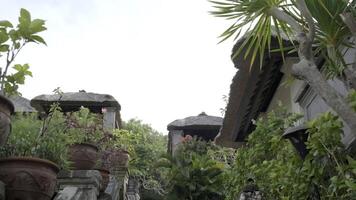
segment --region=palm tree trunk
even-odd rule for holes
[[[311,87],[326,103],[330,107],[338,114],[338,116],[350,127],[352,135],[353,133],[356,137],[356,113],[348,103],[346,99],[334,88],[329,84],[317,67],[315,63],[314,58],[312,46],[314,38],[315,32],[314,22],[308,10],[304,0],[296,0],[297,3],[302,15],[306,17],[307,24],[309,28],[309,32],[305,32],[301,26],[292,18],[281,10],[277,8],[270,8],[270,14],[283,21],[289,24],[294,31],[299,44],[298,54],[300,62],[292,66],[292,71],[293,75],[302,80],[306,81]],[[352,22],[354,26],[350,28],[356,28],[356,23]],[[356,30],[356,29],[349,29],[352,31]],[[355,66],[356,64],[352,65]]]
[[[343,96],[342,97],[338,91],[333,87],[329,84],[317,67],[313,61],[305,60],[307,59],[303,59],[298,63],[292,66],[293,75],[307,82],[318,95],[337,113],[340,118],[344,120],[344,121],[350,128],[352,133],[356,136],[356,114]]]

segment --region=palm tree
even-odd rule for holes
[[[297,78],[303,80],[310,85],[313,89],[345,122],[351,129],[353,134],[356,135],[356,114],[350,105],[346,97],[341,94],[327,82],[327,79],[334,78],[338,78],[343,81],[349,91],[356,88],[356,62],[352,63],[346,63],[343,54],[351,48],[355,48],[353,41],[352,36],[356,36],[356,0],[211,0],[216,10],[210,13],[216,16],[235,21],[221,36],[223,41],[233,36],[237,39],[241,33],[245,33],[245,40],[236,52],[234,56],[241,54],[242,49],[246,49],[244,57],[251,56],[251,66],[259,56],[261,65],[265,54],[275,51],[271,47],[271,38],[276,37],[279,44],[279,50],[284,58],[286,50],[298,51],[299,62],[292,66],[292,75]],[[326,63],[323,68],[323,72],[318,68],[315,61],[318,58],[322,58]],[[294,46],[288,48],[283,46],[283,40],[287,38]]]

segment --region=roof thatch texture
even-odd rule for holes
[[[16,112],[37,112],[35,108],[33,108],[30,104],[30,100],[29,100],[26,98],[19,96],[11,96],[10,99],[14,105],[15,111]]]
[[[68,92],[68,93],[48,95],[45,94],[37,96],[31,100],[31,105],[40,111],[47,111],[50,105],[56,102],[60,103],[60,105],[64,111],[69,111],[72,109],[74,110],[79,108],[82,106],[87,107],[93,111],[91,112],[101,112],[101,108],[108,107],[114,107],[118,111],[120,111],[121,107],[117,100],[113,96],[106,94],[101,94],[86,92]]]
[[[175,130],[194,129],[218,129],[220,128],[222,124],[223,118],[215,116],[210,116],[204,113],[202,113],[197,116],[191,116],[183,119],[179,119],[174,121],[169,124],[168,123],[167,129],[170,130]]]

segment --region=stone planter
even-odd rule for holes
[[[96,163],[98,159],[98,148],[94,145],[86,143],[82,143],[80,144],[74,144],[69,147],[69,161],[72,162],[71,167],[72,169],[79,170],[92,170],[95,166]]]
[[[12,157],[10,158],[0,159],[0,180],[4,182],[6,186],[5,188],[6,192],[6,200],[48,200],[52,199],[56,186],[57,173],[59,172],[58,166],[50,161],[37,158],[23,157]]]
[[[101,183],[100,192],[104,192],[108,185],[110,177],[110,172],[108,170],[104,169],[95,169],[100,172],[102,178]]]
[[[10,133],[11,127],[10,129],[11,124],[11,120],[10,116],[14,111],[14,106],[12,102],[9,99],[2,95],[0,95],[0,146],[2,146],[5,144]]]

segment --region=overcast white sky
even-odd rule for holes
[[[206,0],[0,0],[0,19],[7,19],[17,23],[20,8],[27,8],[31,13],[33,18],[45,19],[48,30],[42,34],[48,45],[30,45],[22,51],[16,62],[21,64],[29,63],[34,77],[26,80],[26,84],[19,89],[23,96],[30,99],[40,94],[50,94],[54,88],[59,87],[66,92],[76,92],[82,89],[91,92],[111,94],[118,100],[122,107],[121,113],[124,120],[132,118],[138,118],[151,125],[156,129],[166,134],[166,125],[174,120],[198,114],[203,111],[210,115],[221,116],[220,109],[225,106],[221,96],[228,94],[231,81],[236,71],[230,59],[230,53],[234,42],[230,41],[218,45],[217,36],[230,24],[222,19],[215,18],[207,13],[212,9],[210,3]]]

